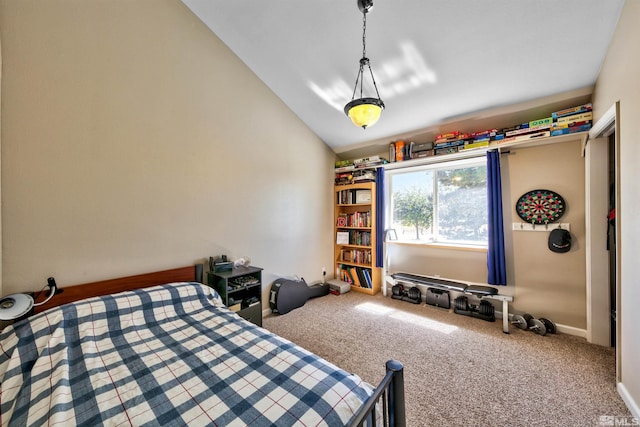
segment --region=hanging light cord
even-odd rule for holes
[[[352,96],[352,100],[355,99],[355,95],[358,87],[358,83],[360,83],[360,98],[363,98],[363,68],[365,65],[368,67],[376,94],[377,98],[380,99],[380,97],[374,77],[372,71],[369,60],[366,56],[366,17],[367,13],[366,10],[363,14],[363,33],[362,37],[363,49],[362,57],[360,61],[359,71],[358,72],[354,89]]]
[[[362,38],[363,46],[363,51],[362,58],[365,59],[366,59],[366,17],[367,13],[365,12],[363,12],[363,34]]]

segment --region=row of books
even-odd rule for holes
[[[371,264],[372,260],[372,255],[371,250],[363,249],[340,249],[340,261],[355,263],[360,264]]]
[[[354,286],[371,289],[372,287],[371,269],[340,264],[338,267],[338,277],[343,281],[349,283]]]
[[[341,190],[336,193],[336,204],[366,204],[371,203],[372,199],[372,194],[370,189],[357,189],[353,190]]]
[[[339,227],[372,227],[371,211],[366,211],[364,212],[355,212],[350,214],[346,213],[342,213],[338,215],[336,225]]]
[[[371,232],[367,231],[360,231],[353,230],[349,231],[338,231],[336,238],[336,244],[354,245],[363,246],[371,246]]]

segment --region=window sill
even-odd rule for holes
[[[411,242],[391,241],[387,241],[386,244],[402,245],[411,246],[418,246],[433,249],[442,249],[462,251],[481,252],[487,252],[487,247],[457,244],[445,243],[421,242]]]

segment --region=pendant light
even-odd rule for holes
[[[366,15],[373,6],[373,0],[357,0],[358,8],[363,14],[363,34],[362,38],[363,46],[363,52],[362,57],[359,62],[359,69],[351,101],[347,103],[344,109],[345,113],[352,121],[355,125],[364,129],[375,124],[378,120],[382,111],[385,107],[383,102],[380,98],[374,77],[370,65],[370,61],[366,56]],[[370,97],[363,97],[364,67],[367,67],[376,93],[376,98]],[[358,85],[360,85],[359,93],[360,97],[356,99],[355,97],[358,90]]]

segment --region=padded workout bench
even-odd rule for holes
[[[513,301],[513,297],[504,295],[499,295],[496,288],[488,286],[472,285],[468,285],[464,283],[455,281],[407,273],[395,273],[390,276],[394,282],[403,282],[412,285],[420,285],[468,294],[475,296],[481,299],[485,298],[502,301],[502,310],[503,332],[509,334],[509,325],[508,302]]]

